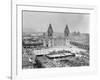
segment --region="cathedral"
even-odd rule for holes
[[[51,24],[49,24],[49,29],[48,27],[47,35],[44,34],[43,43],[44,48],[45,47],[49,47],[62,46],[68,46],[70,44],[70,40],[68,39],[69,31],[68,27],[67,25],[64,31],[64,35],[63,33],[64,36],[62,37],[58,37],[53,35],[53,30]]]

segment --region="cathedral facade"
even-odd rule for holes
[[[62,46],[66,46],[70,44],[70,40],[69,39],[64,37],[65,38],[44,38],[43,41],[43,46],[46,47],[51,47]]]

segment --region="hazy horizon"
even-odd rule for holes
[[[74,13],[76,14],[72,13],[74,14],[70,13],[55,13],[49,12],[51,13],[47,12],[38,12],[34,11],[36,12],[32,11],[33,12],[27,11],[23,11],[23,32],[34,32],[32,33],[37,32],[47,32],[47,30],[49,26],[49,24],[51,24],[54,32],[56,32],[63,33],[66,26],[67,25],[68,25],[70,32],[74,32],[74,31],[78,32],[78,31],[82,33],[89,33],[89,15],[87,14],[78,14]]]

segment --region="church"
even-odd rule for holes
[[[70,44],[70,40],[68,39],[69,31],[68,26],[65,27],[67,28],[65,28],[63,36],[54,36],[54,31],[53,33],[52,25],[50,23],[49,26],[47,33],[44,33],[43,36],[43,46],[45,47],[49,47],[62,46],[68,46]]]

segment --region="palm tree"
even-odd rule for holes
[[[68,37],[70,32],[67,24],[64,31],[64,36],[67,37]]]

